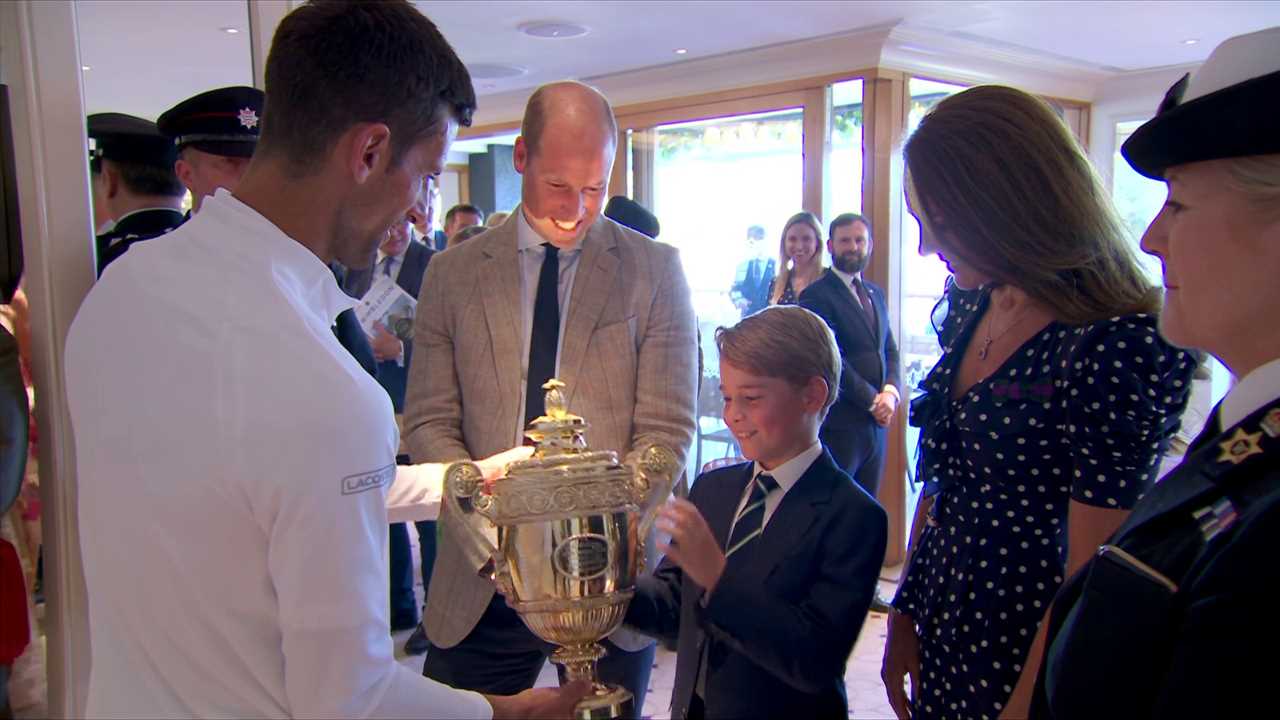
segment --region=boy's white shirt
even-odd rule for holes
[[[823,449],[820,441],[816,441],[797,455],[771,470],[766,470],[757,462],[753,464],[752,479],[762,473],[770,475],[778,483],[778,491],[769,493],[765,499],[764,514],[761,525],[762,529],[766,526],[787,492],[793,487],[809,468],[822,454]],[[733,526],[748,501],[752,484],[747,483],[734,516],[735,520],[731,523],[727,538],[732,536]]]

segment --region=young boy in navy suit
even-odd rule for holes
[[[885,553],[888,523],[882,507],[837,467],[818,439],[819,427],[838,390],[841,364],[832,332],[819,316],[796,306],[771,307],[717,331],[725,421],[749,462],[704,473],[695,481],[687,500],[674,499],[661,509],[656,528],[670,536],[662,562],[652,575],[640,578],[625,620],[632,628],[679,644],[672,708],[672,718],[799,717],[848,717],[844,669],[868,610]]]

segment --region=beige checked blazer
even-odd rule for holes
[[[588,231],[573,282],[557,375],[567,384],[568,409],[588,420],[587,439],[592,448],[617,450],[622,458],[653,443],[662,443],[676,452],[683,466],[695,432],[697,332],[689,291],[676,250],[600,216]],[[413,462],[443,462],[484,457],[510,448],[521,424],[520,399],[525,383],[522,371],[523,343],[517,233],[519,207],[503,225],[435,256],[427,268],[415,322],[415,348],[407,383],[404,432]],[[425,623],[427,635],[437,647],[453,647],[472,631],[495,591],[492,582],[479,574],[488,554],[446,509],[440,515],[443,533],[429,587]],[[651,641],[621,630],[610,639],[626,650],[641,649]],[[656,559],[650,542],[650,568]]]

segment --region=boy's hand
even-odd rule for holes
[[[726,564],[726,559],[704,518],[693,504],[686,499],[674,498],[659,510],[655,525],[660,531],[670,535],[670,542],[659,545],[659,549],[710,595],[721,576]]]

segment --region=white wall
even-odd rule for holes
[[[1199,65],[1186,65],[1118,75],[1105,80],[1100,83],[1094,96],[1090,129],[1089,147],[1091,159],[1109,188],[1111,181],[1113,156],[1116,150],[1115,141],[1116,123],[1134,120],[1146,120],[1153,116],[1168,89],[1185,73],[1194,71]]]

